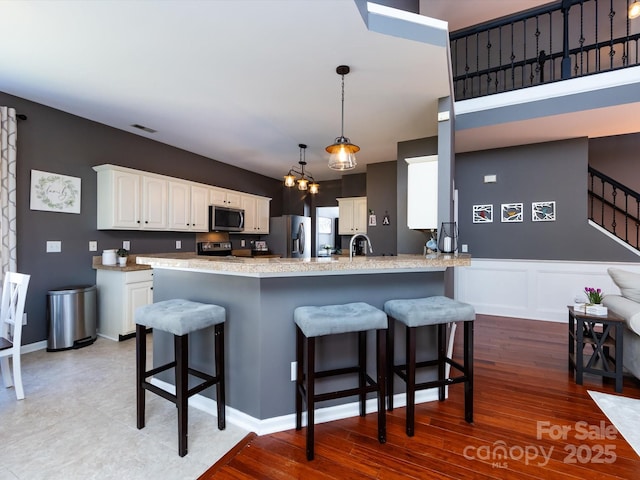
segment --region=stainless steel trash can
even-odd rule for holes
[[[97,312],[96,285],[91,286],[79,286],[69,287],[48,291],[47,298],[48,336],[47,351],[53,351],[84,347],[94,342],[96,338],[96,320]]]

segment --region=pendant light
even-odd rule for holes
[[[300,158],[299,162],[300,168],[298,171],[294,166],[289,170],[288,174],[284,176],[284,186],[291,188],[297,185],[298,190],[304,191],[308,190],[312,194],[317,194],[319,191],[319,184],[315,182],[311,174],[305,172],[304,168],[306,164],[305,151],[307,145],[303,144],[299,144],[300,152]],[[297,175],[301,176],[298,178],[295,176]]]
[[[629,6],[628,11],[628,18],[630,19],[634,19],[640,16],[640,1],[635,1]]]
[[[325,149],[330,155],[328,167],[331,169],[341,171],[354,169],[357,166],[355,154],[361,149],[358,146],[351,143],[350,139],[344,136],[344,76],[350,72],[350,66],[343,65],[336,67],[336,73],[342,77],[342,98],[341,135],[335,139],[334,143]]]

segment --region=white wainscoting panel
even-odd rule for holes
[[[455,299],[472,304],[478,313],[483,314],[562,322],[567,322],[567,305],[572,305],[576,298],[586,300],[583,292],[585,287],[601,288],[605,294],[620,294],[619,290],[606,272],[608,267],[615,267],[640,274],[640,263],[554,261],[495,259],[472,259],[471,266],[455,268]]]

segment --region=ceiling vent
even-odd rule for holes
[[[132,124],[131,126],[137,129],[139,129],[149,133],[155,133],[158,131],[151,128],[138,124]]]

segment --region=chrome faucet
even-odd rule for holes
[[[353,246],[356,238],[361,236],[365,238],[367,241],[370,253],[373,253],[371,242],[369,238],[366,234],[361,233],[357,233],[359,234],[356,234],[351,237],[349,247],[350,261],[352,261],[353,255]]]

